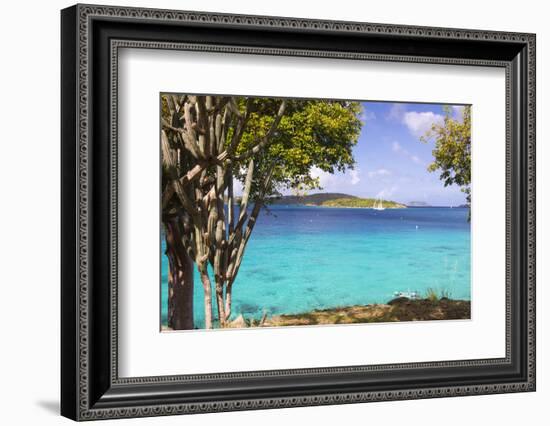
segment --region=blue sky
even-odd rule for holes
[[[358,142],[353,151],[356,162],[355,169],[331,175],[314,168],[313,175],[319,177],[323,190],[314,192],[340,192],[363,197],[379,197],[400,202],[422,201],[432,205],[456,205],[465,203],[465,196],[457,186],[444,187],[437,171],[432,173],[427,171],[427,167],[433,160],[432,150],[435,142],[423,143],[418,138],[436,122],[441,122],[444,114],[442,105],[434,104],[422,104],[378,102],[362,102],[364,111],[361,117],[364,124]],[[453,106],[453,112],[457,118],[461,113],[461,106]]]

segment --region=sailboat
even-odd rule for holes
[[[373,206],[373,209],[376,210],[385,210],[385,208],[382,203],[381,199],[380,198],[376,200]]]

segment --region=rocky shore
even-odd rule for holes
[[[380,323],[414,321],[445,320],[462,320],[471,318],[471,302],[467,300],[456,300],[443,297],[438,299],[427,298],[412,300],[405,297],[400,297],[383,304],[357,305],[318,310],[296,314],[289,314],[269,316],[266,314],[260,319],[244,318],[242,314],[229,323],[227,328],[270,327],[313,325],[351,324],[366,323]],[[171,331],[169,327],[163,326],[161,331]]]
[[[257,323],[247,323],[248,326],[276,327],[283,326],[340,324],[367,323],[410,321],[444,320],[471,319],[471,302],[464,300],[453,300],[444,297],[438,300],[426,299],[412,300],[404,297],[395,299],[385,304],[360,305],[318,310],[305,313],[267,317]],[[246,325],[241,323],[241,327]]]

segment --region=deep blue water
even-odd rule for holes
[[[247,247],[240,270],[233,288],[232,319],[242,313],[246,317],[260,318],[265,311],[269,314],[298,313],[316,309],[359,304],[382,303],[391,300],[395,291],[417,291],[424,294],[429,288],[449,293],[452,298],[470,300],[470,224],[467,220],[468,210],[461,208],[421,208],[374,210],[370,209],[328,208],[291,205],[270,206],[270,212],[262,211]],[[195,325],[203,328],[203,290],[197,272],[195,278]],[[161,319],[165,324],[167,312],[167,258],[162,254]]]

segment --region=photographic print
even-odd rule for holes
[[[160,94],[161,195],[160,265],[160,313],[161,331],[298,326],[320,326],[386,322],[471,319],[471,105],[443,104],[164,93]]]

